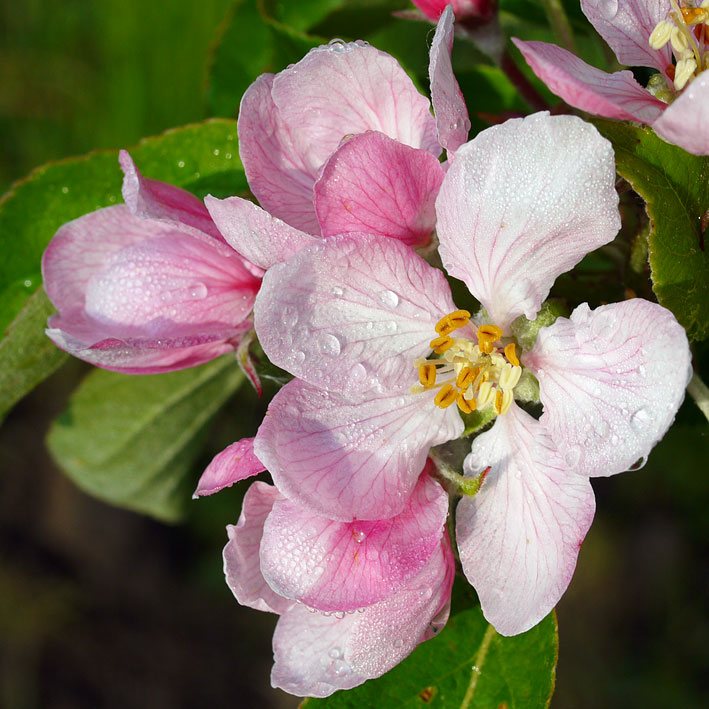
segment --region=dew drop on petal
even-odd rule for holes
[[[650,413],[646,407],[640,407],[631,417],[630,421],[631,427],[637,434],[646,428],[650,420]]]
[[[204,283],[198,282],[199,283],[192,284],[189,289],[190,297],[195,300],[202,300],[206,298],[208,294],[208,289]]]
[[[294,352],[293,357],[294,360],[296,364],[301,364],[304,362],[305,358],[305,353],[299,350]]]
[[[297,309],[293,306],[288,306],[284,307],[281,317],[282,322],[284,326],[289,327],[293,327],[298,323],[299,315]]]
[[[334,296],[337,297],[342,297],[344,293],[344,291],[341,287],[337,286],[334,286],[331,291]]]
[[[321,337],[319,342],[320,350],[325,356],[335,357],[339,355],[341,351],[341,344],[337,337],[331,334],[326,334]]]
[[[607,20],[611,20],[615,18],[618,12],[618,7],[619,3],[618,0],[601,0],[600,5],[600,9],[602,13]]]
[[[328,654],[331,659],[339,659],[343,657],[342,652],[339,647],[335,647],[331,648]]]
[[[573,446],[568,449],[564,455],[564,459],[567,465],[573,468],[577,466],[581,460],[581,456],[582,452],[580,447],[576,446]]]
[[[394,291],[390,290],[384,290],[379,295],[379,300],[381,304],[385,306],[390,308],[394,308],[398,306],[399,302],[399,297]]]
[[[350,370],[349,375],[353,383],[358,384],[364,381],[366,377],[366,370],[365,366],[361,363],[356,363]]]
[[[333,673],[337,676],[345,676],[351,673],[351,668],[348,663],[338,659],[333,663],[332,668]]]
[[[365,540],[366,536],[366,535],[363,531],[359,530],[356,530],[352,532],[354,540],[357,543],[361,543]]]

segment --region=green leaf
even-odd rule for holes
[[[50,429],[47,442],[54,459],[81,489],[109,503],[151,515],[162,520],[175,521],[183,515],[196,482],[192,474],[192,464],[200,452],[202,439],[208,425],[228,398],[238,389],[244,378],[233,357],[225,356],[199,367],[166,374],[143,376],[130,376],[97,369],[90,373],[71,397],[66,411],[55,420]]]
[[[121,202],[122,174],[118,166],[117,151],[105,151],[43,166],[15,186],[0,202],[0,246],[3,254],[0,267],[0,382],[12,380],[12,390],[0,394],[0,419],[12,404],[58,367],[62,357],[47,346],[44,328],[49,309],[41,289],[40,261],[43,251],[58,228],[64,223],[96,209]],[[238,155],[235,122],[220,119],[176,129],[161,136],[146,139],[130,151],[142,172],[150,177],[166,181],[189,190],[201,197],[208,193],[222,197],[246,191],[248,187]],[[19,366],[31,366],[31,371],[11,372]],[[25,357],[22,353],[33,352],[31,362]],[[41,302],[44,315],[40,317]]]
[[[709,208],[709,158],[691,155],[682,149],[664,142],[649,128],[618,122],[596,119],[594,123],[602,134],[612,142],[615,149],[617,170],[645,200],[651,223],[649,238],[649,260],[654,291],[660,303],[672,311],[692,339],[701,340],[709,336],[709,255],[706,248],[704,231],[706,227],[705,216]]]
[[[536,709],[548,706],[553,692],[558,654],[558,639],[556,618],[553,612],[530,631],[514,637],[501,637],[484,619],[474,593],[465,580],[458,579],[454,588],[452,605],[453,615],[440,635],[420,645],[406,660],[379,679],[371,680],[352,690],[338,692],[326,699],[308,699],[300,705],[305,709],[317,709],[324,707],[335,709],[370,707],[432,707],[470,709]]]
[[[27,301],[20,314],[11,324],[7,330],[6,336],[0,343],[0,423],[11,407],[27,393],[61,365],[68,356],[60,350],[45,336],[38,341],[36,332],[43,333],[48,316],[53,312],[53,308],[42,288],[39,288]]]

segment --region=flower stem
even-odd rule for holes
[[[496,631],[492,625],[488,625],[474,660],[474,663],[471,670],[471,678],[465,695],[460,705],[460,709],[467,709],[472,701],[478,680],[481,674],[481,670],[486,658],[489,647],[492,640],[496,635]]]
[[[698,407],[709,421],[709,387],[706,385],[695,371],[688,385],[687,390],[694,400]]]
[[[507,49],[505,50],[501,62],[500,67],[505,74],[531,108],[536,111],[550,109],[549,105],[542,95],[537,91],[527,78],[520,70]]]
[[[476,495],[489,469],[484,470],[481,474],[474,478],[466,477],[452,469],[441,457],[432,450],[428,454],[435,464],[439,474],[446,480],[454,485],[460,494],[472,497]]]
[[[572,53],[577,53],[577,48],[570,22],[562,4],[561,0],[542,0],[542,4],[550,23],[557,41],[560,44]]]

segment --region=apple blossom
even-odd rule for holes
[[[126,204],[100,209],[61,226],[43,254],[42,269],[47,294],[60,313],[49,319],[47,334],[58,347],[97,366],[126,373],[145,374],[169,371],[200,364],[235,348],[242,334],[251,327],[249,317],[262,272],[246,261],[225,243],[201,201],[182,189],[142,177],[125,150],[119,156],[124,173],[123,194]]]
[[[647,123],[663,139],[697,155],[709,154],[709,35],[709,0],[699,5],[671,0],[581,0],[581,6],[588,19],[615,52],[620,62],[632,66],[646,66],[658,70],[650,79],[647,88],[643,88],[628,70],[608,74],[587,64],[566,50],[543,42],[513,40],[534,72],[555,93],[572,106],[603,117]]]
[[[280,615],[273,639],[274,657],[272,684],[296,695],[324,697],[339,689],[348,689],[384,673],[404,659],[418,644],[438,632],[447,621],[454,568],[452,553],[444,525],[448,507],[446,495],[441,486],[423,472],[406,509],[396,517],[382,521],[341,523],[318,517],[280,495],[276,488],[258,481],[247,490],[238,524],[228,527],[229,541],[224,550],[224,569],[228,585],[241,604]]]
[[[255,305],[255,328],[270,361],[297,376],[275,396],[254,441],[254,451],[284,496],[317,514],[344,522],[381,519],[399,514],[408,502],[430,447],[459,437],[465,428],[461,416],[482,409],[496,417],[493,427],[476,438],[463,470],[470,478],[487,472],[477,497],[464,497],[457,510],[458,541],[463,569],[478,592],[485,617],[503,634],[517,634],[534,625],[555,605],[570,579],[581,542],[592,520],[594,504],[588,477],[621,473],[647,454],[672,423],[688,380],[689,354],[686,334],[668,310],[640,299],[590,310],[586,304],[541,330],[535,344],[525,349],[515,335],[517,322],[534,319],[557,275],[572,268],[588,252],[612,240],[620,226],[612,147],[593,127],[574,117],[537,114],[488,129],[457,151],[437,199],[439,251],[449,274],[463,281],[484,307],[476,317],[454,305],[445,276],[399,242],[374,235],[341,235],[307,247],[267,272]],[[539,422],[517,405],[518,384],[525,371],[538,379],[544,412]]]

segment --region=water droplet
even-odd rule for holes
[[[293,355],[293,359],[296,364],[301,364],[304,362],[305,358],[305,354],[303,351],[297,350],[299,351],[295,351]]]
[[[69,188],[67,186],[63,186],[61,189],[61,190],[63,194],[67,194],[69,192]]]
[[[564,455],[564,459],[567,465],[573,468],[577,466],[580,461],[582,452],[579,446],[573,446],[568,449]]]
[[[602,13],[607,20],[611,20],[615,18],[618,12],[618,0],[603,0],[600,4],[600,9]]]
[[[641,407],[632,415],[630,420],[631,428],[638,434],[646,428],[651,418],[650,413],[647,408]]]
[[[25,281],[24,279],[24,286],[28,288],[32,286],[32,282],[30,279],[26,279]]]
[[[179,168],[184,168],[185,164],[186,163],[182,160],[179,160],[177,164]]]
[[[390,290],[385,290],[379,294],[379,300],[381,304],[387,307],[391,308],[395,308],[399,303],[399,297],[394,291]]]
[[[619,440],[618,436],[614,434],[615,435],[612,435],[610,440],[612,445],[615,446],[618,444]]]
[[[346,614],[344,611],[337,611],[332,614],[336,619],[340,620],[344,618]]]
[[[219,156],[220,152],[220,150],[218,149],[214,149],[213,153],[215,156]]]
[[[283,325],[289,328],[293,327],[297,324],[299,317],[298,310],[293,306],[289,305],[284,308],[282,313],[281,318]]]
[[[356,363],[351,369],[349,375],[353,383],[359,383],[363,382],[366,377],[366,370],[365,366],[361,363]]]
[[[352,534],[355,542],[357,543],[361,543],[365,540],[366,536],[366,535],[363,531],[359,530],[353,530]]]
[[[397,638],[394,643],[394,648],[401,648],[403,644],[403,639],[401,638]]]
[[[338,659],[342,658],[343,655],[341,649],[338,647],[334,647],[332,648],[331,648],[328,654],[331,659]]]
[[[337,676],[345,676],[351,673],[351,667],[347,663],[342,660],[337,660],[333,661],[332,668],[333,673]]]
[[[191,298],[195,300],[202,300],[206,298],[208,294],[208,290],[205,284],[201,283],[195,283],[190,286],[189,290]]]
[[[342,297],[344,293],[344,291],[341,287],[335,286],[334,286],[331,291],[334,296],[337,297]]]
[[[339,53],[344,51],[346,46],[345,42],[341,39],[337,38],[331,40],[328,44],[331,50]]]
[[[335,357],[339,355],[341,351],[341,344],[337,337],[331,334],[326,334],[321,337],[319,343],[321,352],[326,356]]]

